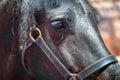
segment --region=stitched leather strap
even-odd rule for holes
[[[97,61],[86,68],[85,69],[78,73],[77,77],[81,80],[83,80],[95,72],[101,69],[102,68],[106,67],[104,66],[109,66],[111,64],[115,62],[117,62],[117,60],[114,56],[110,55],[108,56],[103,58]]]
[[[24,68],[28,73],[29,71],[26,67],[24,60],[24,57],[26,49],[30,46],[31,46],[31,44],[35,43],[42,49],[44,53],[56,68],[61,74],[65,79],[66,80],[76,80],[76,76],[79,80],[83,80],[95,72],[101,69],[102,68],[103,68],[112,64],[115,62],[117,62],[117,60],[114,56],[110,55],[108,55],[108,56],[101,59],[90,65],[83,70],[81,71],[77,74],[73,74],[68,71],[68,70],[60,61],[54,54],[50,48],[47,44],[42,37],[42,36],[43,35],[39,36],[35,39],[31,36],[30,37],[26,42],[25,44],[25,48],[24,49],[21,58],[22,56],[22,63]],[[38,30],[37,28],[36,30]],[[39,30],[38,32],[40,32]]]

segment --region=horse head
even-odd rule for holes
[[[87,0],[24,0],[20,2],[19,2],[17,6],[18,11],[20,14],[19,13],[18,29],[19,41],[18,39],[19,51],[20,55],[21,53],[22,62],[23,66],[27,72],[32,74],[36,79],[41,80],[41,79],[46,80],[81,80],[85,79],[86,80],[119,80],[120,78],[120,66],[117,61],[115,57],[114,58],[105,46],[104,43],[101,38],[98,30],[97,27],[98,22],[99,22],[97,13],[96,12],[90,5]]]

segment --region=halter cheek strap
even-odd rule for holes
[[[23,46],[24,46],[24,49],[22,50],[21,59],[23,67],[27,73],[31,73],[30,72],[27,68],[25,64],[25,52],[32,44],[36,42],[37,41],[33,38],[35,37],[31,37],[34,35],[32,35],[33,33],[32,32],[34,31],[39,34],[36,34],[37,36],[42,38],[42,34],[40,30],[41,29],[35,28],[33,28],[32,31],[29,32],[29,37],[25,42]]]
[[[65,79],[65,80],[69,80],[67,79],[70,78],[70,74],[69,76],[70,73],[65,67],[58,59],[54,54],[50,48],[48,46],[42,37],[42,34],[40,30],[41,29],[35,28],[34,31],[35,29],[38,34],[38,37],[36,39],[32,36],[32,32],[29,33],[29,38],[24,45],[25,45],[25,47],[22,53],[22,56],[21,54],[23,68],[24,68],[26,72],[30,73],[30,72],[27,68],[25,64],[25,58],[24,60],[25,54],[26,49],[30,47],[33,43],[36,43],[42,50],[47,57],[52,63],[61,74]]]
[[[39,30],[41,29],[35,28],[36,32],[37,30],[38,36],[35,40],[34,37],[32,35],[31,31],[29,35],[31,37],[27,40],[27,44],[28,42],[29,44],[30,45],[26,44],[28,46],[23,50],[22,57],[22,63],[24,68],[28,73],[29,71],[26,67],[25,62],[24,64],[24,59],[25,51],[31,44],[36,43],[42,50],[47,57],[52,63],[61,74],[65,79],[66,80],[78,80],[76,79],[81,80],[83,80],[95,72],[101,69],[114,63],[118,61],[117,60],[114,56],[110,55],[108,55],[108,56],[101,59],[90,65],[83,70],[76,74],[69,73],[71,72],[69,71],[68,70],[61,62],[54,54],[53,52],[47,44],[42,37],[42,32]]]

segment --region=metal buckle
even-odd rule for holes
[[[33,28],[29,33],[29,37],[34,41],[39,37],[42,38],[42,31],[38,28]],[[37,34],[36,35],[36,33],[37,33]],[[34,35],[35,35],[35,36],[34,37]]]

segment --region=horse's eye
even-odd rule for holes
[[[57,28],[55,29],[60,29],[65,28],[65,25],[63,21],[54,21],[52,22],[51,23],[52,27]]]

